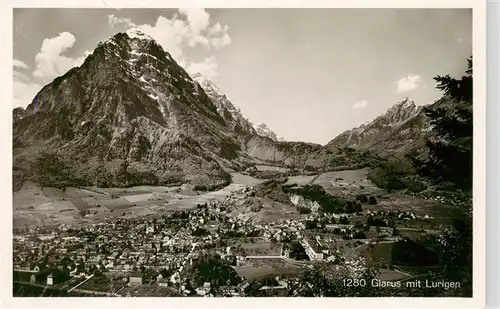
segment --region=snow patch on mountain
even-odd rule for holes
[[[207,95],[211,98],[215,105],[219,114],[227,121],[228,116],[226,112],[230,113],[234,125],[239,125],[244,130],[251,135],[256,134],[260,136],[269,138],[275,141],[284,141],[284,138],[278,136],[266,125],[262,123],[256,124],[252,122],[243,115],[240,109],[233,105],[231,101],[227,97],[213,82],[199,73],[195,73],[191,75],[192,79],[198,83],[203,89]]]
[[[126,33],[130,38],[134,39],[149,40],[153,40],[153,38],[147,34],[136,28],[132,28],[128,30],[127,29]]]

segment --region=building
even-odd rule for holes
[[[136,286],[141,285],[143,284],[142,275],[142,274],[135,272],[133,272],[129,277],[129,285],[132,286]]]
[[[323,260],[324,258],[324,254],[322,249],[316,240],[306,239],[308,238],[304,238],[300,240],[300,242],[305,250],[307,255],[309,256],[310,260]]]
[[[211,286],[210,282],[205,282],[202,287],[200,287],[196,289],[196,293],[201,296],[204,296],[210,293],[211,287]]]
[[[163,287],[168,287],[169,283],[169,280],[166,278],[161,278],[157,281],[158,285],[158,286]]]
[[[151,222],[146,222],[146,231],[145,229],[146,234],[154,233],[155,227],[154,223],[153,222],[149,223]]]
[[[53,284],[53,275],[51,274],[50,273],[47,277],[46,285],[48,286],[52,286]]]

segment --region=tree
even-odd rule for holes
[[[424,109],[425,113],[429,117],[433,132],[435,132],[436,136],[426,141],[429,154],[427,159],[418,159],[410,156],[414,166],[420,175],[427,177],[435,183],[450,182],[459,187],[470,190],[472,189],[472,145],[473,135],[472,94],[473,94],[472,57],[467,60],[468,64],[465,75],[458,79],[453,78],[449,75],[441,76],[437,75],[434,79],[437,83],[436,88],[444,92],[444,99],[453,101],[453,109],[441,107],[437,108],[431,106]]]
[[[369,199],[369,204],[373,205],[377,204],[377,201],[375,197],[374,196],[370,196]]]
[[[436,134],[436,138],[427,141],[429,152],[428,158],[424,160],[410,157],[418,173],[437,183],[448,182],[468,192],[472,191],[473,176],[472,165],[473,117],[472,113],[473,97],[473,75],[472,56],[467,61],[467,69],[464,76],[459,79],[452,78],[448,75],[435,77],[437,88],[443,92],[445,97],[455,103],[452,111],[442,108],[434,109],[426,108],[426,114],[431,120],[433,130]],[[472,203],[470,202],[458,209],[460,214],[453,219],[453,227],[444,231],[438,242],[439,246],[435,251],[440,253],[440,264],[445,268],[441,276],[448,281],[460,281],[462,289],[458,292],[465,296],[472,296]]]
[[[343,216],[339,219],[339,223],[341,224],[345,224],[343,225],[349,224],[349,221],[347,217]]]

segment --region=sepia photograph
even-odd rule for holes
[[[338,298],[391,297],[473,298],[476,288],[475,264],[474,239],[473,218],[484,205],[475,201],[474,191],[477,161],[476,124],[473,79],[476,74],[472,8],[55,8],[12,8],[12,98],[9,109],[12,116],[12,201],[11,294],[12,298],[41,297],[222,297]]]

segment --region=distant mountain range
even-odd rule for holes
[[[243,116],[241,112],[214,83],[198,74],[191,76],[151,37],[137,30],[130,30],[125,33],[119,33],[99,44],[80,67],[73,68],[44,87],[26,109],[16,108],[13,112],[13,158],[14,180],[19,182],[30,178],[52,183],[73,184],[68,179],[91,185],[119,187],[146,184],[167,185],[189,183],[201,189],[211,189],[227,185],[231,180],[230,171],[243,171],[256,164],[269,164],[302,171],[314,172],[358,168],[376,164],[378,158],[370,152],[398,151],[412,143],[421,143],[430,128],[420,108],[409,100],[400,101],[386,113],[368,124],[343,133],[324,146],[312,143],[284,141],[264,124],[255,124]],[[52,156],[48,163],[40,167],[39,159],[45,156]]]
[[[370,122],[342,133],[326,144],[327,147],[347,147],[362,150],[368,150],[383,156],[388,155],[412,153],[419,154],[425,147],[425,140],[433,135],[431,124],[424,111],[424,106],[417,106],[410,98],[405,98],[391,107],[382,115]],[[432,109],[449,106],[452,104],[448,99],[443,98],[428,106]]]

